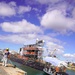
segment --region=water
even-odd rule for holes
[[[48,75],[42,71],[37,70],[33,68],[20,64],[16,62],[13,63],[16,64],[17,67],[27,72],[27,75]],[[69,70],[67,70],[67,73],[70,75],[75,75],[75,71]]]
[[[67,73],[70,75],[75,75],[75,71],[71,70],[67,70]]]
[[[17,67],[27,72],[27,75],[47,75],[43,72],[30,67],[26,66],[23,65],[16,62],[13,63],[16,64]]]

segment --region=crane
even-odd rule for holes
[[[57,49],[54,49],[50,54],[53,58],[53,55]]]

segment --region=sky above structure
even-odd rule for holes
[[[24,44],[32,43],[32,42],[34,43],[37,38],[41,40],[42,38],[45,42],[45,43],[44,47],[46,48],[46,52],[48,53],[52,50],[56,49],[58,50],[54,53],[60,56],[61,54],[66,60],[70,60],[67,58],[70,58],[73,62],[73,60],[75,57],[75,0],[0,0],[0,48],[3,49],[8,47],[12,50],[14,50],[18,51],[21,46],[22,48]]]

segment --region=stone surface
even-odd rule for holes
[[[27,72],[24,71],[16,67],[15,69],[12,65],[9,64],[7,67],[1,65],[1,62],[0,65],[0,75],[27,75]]]
[[[2,68],[4,67],[0,66],[0,75],[10,75]]]

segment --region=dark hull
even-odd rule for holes
[[[34,61],[32,62],[26,61],[22,59],[20,59],[16,57],[11,57],[10,59],[13,61],[23,64],[23,65],[31,67],[35,69],[43,71],[44,65],[42,63]]]

